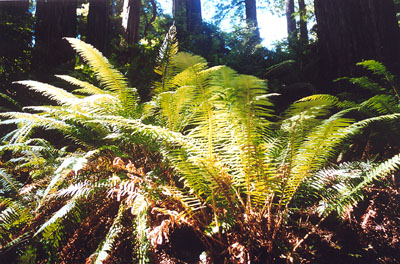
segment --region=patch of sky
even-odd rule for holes
[[[257,14],[260,33],[261,38],[263,39],[262,43],[265,47],[269,48],[273,48],[274,43],[278,42],[287,37],[286,18],[282,16],[275,14],[265,8],[261,8],[263,9],[258,9]],[[212,18],[215,13],[215,6],[211,3],[205,3],[205,1],[202,1],[202,12],[203,20],[207,22],[213,22]],[[229,32],[233,30],[234,24],[236,24],[235,18],[228,14],[225,19],[221,20],[220,28],[225,31]],[[172,0],[159,0],[160,5],[165,13],[171,14],[172,10]]]

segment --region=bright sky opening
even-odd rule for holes
[[[273,14],[267,10],[263,9],[264,10],[258,10],[257,13],[258,22],[260,30],[260,34],[263,40],[262,44],[266,47],[271,48],[275,42],[279,41],[287,37],[286,21],[285,17],[281,17]],[[204,2],[202,2],[202,16],[204,21],[211,22],[215,10],[212,5],[208,5],[205,9]],[[164,11],[165,12],[171,14],[172,10],[172,0],[159,0],[159,2]],[[229,18],[226,19],[221,22],[221,29],[228,32],[232,30],[233,25]]]

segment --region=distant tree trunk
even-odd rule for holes
[[[294,0],[285,0],[286,17],[287,23],[287,29],[289,45],[290,46],[292,45],[293,41],[296,37],[296,21],[294,15],[295,11]]]
[[[29,5],[29,0],[23,0],[19,1],[0,1],[0,70],[0,90],[5,90],[10,88],[10,82],[27,77],[23,76],[29,68],[30,64],[30,54],[29,52],[32,41],[32,33],[31,16],[28,11]]]
[[[173,15],[175,23],[177,30],[178,39],[180,39],[183,35],[200,33],[201,31],[202,18],[201,7],[201,0],[173,0]]]
[[[126,3],[127,1],[127,10],[128,16],[126,28],[125,33],[125,37],[127,41],[128,44],[134,44],[139,42],[140,38],[140,24],[141,4],[141,0],[125,0]]]
[[[102,52],[107,54],[109,43],[109,38],[108,40],[110,23],[111,6],[109,0],[89,0],[89,11],[87,19],[88,23],[86,41],[91,44]]]
[[[307,11],[305,1],[303,0],[298,0],[299,7],[300,21],[299,19],[300,37],[300,41],[302,45],[304,45],[308,44],[308,33],[306,15]]]
[[[201,30],[202,18],[201,1],[199,0],[187,0],[187,27],[188,31],[194,32],[198,32]]]
[[[400,50],[400,32],[395,13],[395,8],[393,0],[315,0],[314,3],[318,29],[318,38],[321,62],[320,68],[322,71],[320,76],[330,81],[335,78],[343,76],[352,76],[356,68],[354,64],[364,59],[374,59],[382,62],[392,70],[396,74],[400,72],[399,66]]]
[[[245,0],[245,1],[246,21],[247,25],[252,28],[254,28],[255,38],[258,42],[260,39],[260,35],[258,27],[257,14],[257,9],[256,0]]]
[[[77,4],[75,0],[37,0],[36,7],[36,18],[37,20],[35,28],[35,60],[41,65],[46,64],[47,68],[51,69],[72,60],[74,57],[74,53],[67,41],[62,39],[64,37],[76,37],[76,12]]]

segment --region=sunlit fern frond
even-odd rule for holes
[[[173,60],[174,56],[178,53],[178,46],[176,38],[176,29],[175,25],[172,25],[169,30],[164,39],[164,41],[160,49],[158,58],[157,59],[157,67],[155,67],[154,71],[161,76],[161,81],[154,83],[154,89],[153,93],[156,95],[160,93],[171,91],[172,89],[171,77],[173,76],[174,63]]]
[[[325,105],[333,107],[333,106],[338,108],[340,109],[344,109],[353,108],[359,106],[355,103],[350,101],[345,100],[341,100],[337,97],[332,95],[326,94],[316,94],[314,95],[308,96],[301,99],[296,102],[299,102],[316,101],[320,103],[320,105]]]
[[[75,102],[73,101],[79,100],[76,96],[71,93],[70,93],[65,90],[48,84],[35,81],[19,81],[14,83],[20,84],[26,86],[30,89],[41,93],[47,96],[47,97],[56,101],[60,104],[70,105],[71,104]]]
[[[7,173],[7,171],[1,168],[0,169],[0,184],[1,186],[0,193],[8,192],[6,193],[13,192],[18,192],[20,187],[21,187],[21,183],[17,180],[16,180],[14,176]]]
[[[312,173],[326,165],[329,160],[330,160],[338,154],[340,144],[347,138],[346,130],[353,122],[353,120],[346,118],[342,118],[340,114],[332,115],[328,120],[323,121],[321,125],[315,127],[305,138],[299,148],[294,154],[289,161],[288,167],[287,178],[283,187],[281,199],[286,203],[290,201],[294,196],[301,183],[313,174]]]
[[[58,197],[66,197],[83,198],[87,198],[92,195],[100,191],[106,191],[106,190],[111,188],[112,184],[111,180],[107,180],[105,181],[99,181],[95,182],[85,181],[72,184],[71,184],[66,188],[64,188],[58,191],[57,194]]]
[[[76,86],[81,87],[80,89],[77,89],[72,92],[74,92],[83,94],[94,95],[104,94],[108,92],[106,91],[105,91],[89,83],[75,78],[67,75],[54,75],[57,77],[67,82]]]
[[[35,232],[34,237],[40,234],[44,240],[51,241],[52,245],[57,248],[60,244],[60,243],[64,238],[64,226],[63,221],[69,221],[74,223],[80,221],[81,216],[81,211],[79,203],[76,199],[71,199],[61,208],[57,212],[53,214],[51,218],[49,219]]]
[[[23,222],[23,214],[25,213],[26,209],[23,205],[16,201],[11,199],[12,198],[7,198],[0,196],[0,209],[1,207],[0,216],[0,230],[1,236],[5,235],[3,230],[5,230],[9,232],[12,227],[18,223],[18,221]]]
[[[47,198],[50,193],[57,192],[57,187],[61,185],[64,181],[68,174],[74,173],[81,169],[87,163],[87,159],[86,157],[76,156],[70,156],[72,157],[67,157],[61,164],[54,173],[54,175],[51,180],[50,182],[44,191],[38,205],[37,210],[40,208]]]
[[[320,214],[326,215],[334,211],[335,211],[341,215],[346,211],[345,207],[349,206],[348,204],[344,206],[337,204],[338,201],[349,194],[355,188],[359,185],[375,165],[375,164],[368,162],[346,162],[323,169],[319,171],[305,183],[315,192],[316,198],[319,202],[318,210]],[[362,199],[362,192],[356,192],[351,200],[354,202],[358,200]]]
[[[182,86],[184,87],[179,87],[176,91],[172,91],[159,94],[157,99],[157,103],[159,107],[160,118],[162,122],[162,125],[171,130],[171,131],[182,132],[185,127],[190,121],[194,113],[192,112],[189,104],[190,100],[190,93],[192,89],[188,86]]]
[[[400,107],[397,100],[392,96],[388,95],[380,94],[382,95],[377,95],[361,103],[359,107],[361,111],[366,111],[370,112],[371,116],[378,115],[390,114],[399,113],[400,111]]]
[[[180,202],[185,209],[186,211],[189,215],[203,208],[204,208],[204,202],[199,199],[199,197],[196,197],[191,194],[183,192],[185,190],[181,190],[175,187],[169,186],[162,186],[163,194],[167,196],[171,196],[174,199]]]
[[[0,93],[0,98],[4,99],[7,102],[13,107],[19,109],[21,109],[22,108],[20,104],[15,100],[9,96],[3,93]],[[12,108],[7,107],[2,103],[0,106],[0,111],[10,111],[11,109]]]
[[[107,91],[112,91],[122,104],[123,110],[121,114],[128,116],[133,116],[139,100],[138,95],[136,89],[130,88],[126,79],[119,71],[117,71],[101,53],[91,45],[84,42],[78,39],[70,38],[65,38],[72,46],[84,59],[90,66],[93,69],[96,76]]]
[[[357,205],[358,202],[364,198],[362,191],[367,186],[371,184],[374,180],[378,180],[383,178],[394,172],[399,170],[400,166],[400,154],[398,154],[376,166],[370,166],[369,170],[355,171],[360,179],[357,183],[350,184],[346,185],[345,184],[334,186],[335,191],[339,194],[333,197],[322,197],[325,198],[321,204],[320,210],[322,214],[328,214],[333,211],[336,211],[341,217],[349,209]]]
[[[121,221],[122,223],[123,218],[123,214],[126,209],[124,205],[125,204],[121,204],[118,211],[117,216],[115,217],[113,222],[104,239],[98,246],[98,247],[95,252],[90,255],[89,259],[93,259],[93,261],[87,263],[103,263],[109,256],[111,252],[114,247],[116,240],[122,231],[123,227]]]

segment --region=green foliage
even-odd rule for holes
[[[109,196],[118,202],[118,213],[110,213],[110,224],[95,245],[89,260],[96,262],[104,261],[109,257],[124,229],[125,211],[129,209],[136,218],[130,227],[134,229],[135,253],[142,262],[146,261],[150,242],[155,249],[162,244],[175,227],[190,226],[203,241],[209,254],[217,254],[211,241],[217,241],[226,253],[235,242],[243,246],[243,253],[258,261],[253,253],[261,249],[274,257],[278,242],[286,232],[285,226],[293,210],[297,208],[296,197],[301,197],[304,188],[313,187],[306,190],[322,196],[321,209],[326,214],[336,211],[341,213],[361,199],[361,191],[364,186],[396,169],[399,165],[398,154],[367,173],[365,163],[347,163],[330,170],[323,169],[345,152],[354,138],[377,124],[385,124],[398,133],[396,123],[400,117],[398,103],[390,96],[378,95],[360,104],[344,101],[329,95],[314,95],[296,101],[279,117],[273,115],[271,97],[279,95],[268,92],[266,82],[254,76],[240,74],[225,66],[209,67],[205,59],[185,52],[178,53],[174,27],[170,28],[162,46],[155,71],[161,77],[155,84],[153,101],[141,105],[136,90],[129,88],[126,80],[97,49],[77,39],[67,39],[89,65],[102,87],[64,75],[57,76],[80,89],[71,92],[51,85],[33,81],[18,82],[54,100],[58,105],[25,107],[28,112],[14,112],[2,113],[3,125],[16,124],[17,128],[3,138],[11,144],[0,147],[0,152],[9,149],[19,156],[8,161],[21,167],[42,168],[48,165],[43,159],[60,165],[44,178],[46,184],[37,192],[41,201],[34,206],[35,210],[45,212],[53,200],[59,199],[60,204],[43,223],[35,225],[34,239],[38,239],[55,254],[71,234],[67,227],[78,226],[86,215],[83,209],[88,207],[92,201],[105,202]],[[57,151],[44,141],[29,139],[36,127],[58,130],[84,147],[86,154]],[[0,169],[4,192],[19,191],[11,175]],[[149,207],[165,219],[149,232]],[[20,212],[13,210],[11,201],[7,200],[9,210],[2,213],[5,225],[13,221]],[[369,63],[365,67],[390,77],[379,64]],[[109,150],[116,150],[134,162],[122,160]],[[143,163],[146,169],[135,167],[135,163]]]

